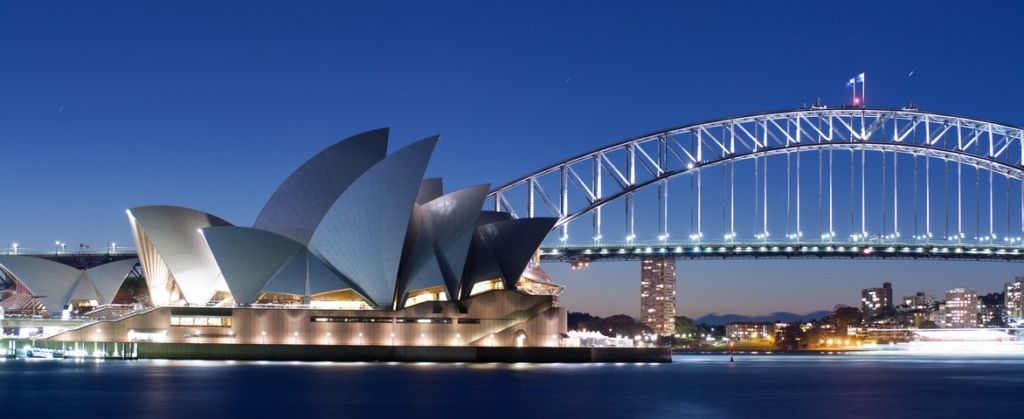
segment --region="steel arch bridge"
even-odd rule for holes
[[[550,237],[541,248],[542,259],[586,263],[592,260],[618,260],[661,254],[685,258],[886,258],[1024,261],[1024,129],[981,119],[919,111],[915,108],[893,109],[815,107],[791,111],[763,113],[708,121],[657,132],[603,147],[538,170],[489,192],[493,210],[510,213],[513,218],[541,216],[559,218],[556,237]],[[670,182],[675,192],[682,182],[685,193],[669,196]],[[612,212],[622,222],[606,222]]]

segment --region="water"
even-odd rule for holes
[[[990,357],[913,356],[875,353],[846,355],[741,355],[731,364],[726,355],[676,355],[673,364],[603,364],[581,365],[490,364],[404,364],[188,361],[99,361],[7,360],[0,363],[0,409],[6,417],[165,417],[188,418],[219,417],[500,417],[522,418],[545,417],[704,417],[727,418],[774,417],[1017,417],[1024,408],[1024,356]]]

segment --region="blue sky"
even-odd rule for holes
[[[139,205],[168,204],[197,208],[241,225],[250,225],[280,182],[314,153],[349,135],[384,126],[392,127],[392,150],[435,133],[443,134],[427,174],[443,177],[449,190],[481,183],[501,184],[584,151],[664,128],[726,116],[799,107],[818,98],[834,106],[850,100],[844,82],[858,72],[868,73],[870,106],[899,107],[911,98],[923,109],[979,117],[1023,127],[1024,65],[1018,51],[1024,51],[1024,5],[1009,0],[968,5],[958,2],[648,2],[638,5],[615,2],[0,2],[0,203],[0,240],[28,249],[51,250],[55,241],[101,247],[132,242],[124,210]],[[776,261],[704,262],[680,262],[679,313],[691,316],[718,313],[760,314],[776,311],[806,312],[859,302],[859,289],[891,280],[899,295],[966,285],[988,293],[1024,270],[1008,263]],[[562,305],[602,315],[638,312],[638,265],[618,262],[572,272],[563,265],[545,266],[556,280],[568,286]]]

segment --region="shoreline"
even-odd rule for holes
[[[325,345],[263,344],[208,344],[135,342],[128,357],[117,353],[118,347],[125,349],[124,343],[111,342],[110,346],[102,345],[101,355],[87,358],[118,359],[226,360],[247,361],[375,362],[446,362],[469,363],[589,363],[613,362],[618,363],[672,363],[672,353],[669,347],[637,348],[604,347],[600,348],[584,347],[433,346]],[[63,351],[71,349],[69,343],[50,341],[36,341],[34,347]],[[82,346],[90,349],[100,343],[88,342]],[[25,347],[28,341],[17,342],[15,347]]]

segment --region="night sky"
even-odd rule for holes
[[[185,206],[208,212],[240,225],[251,225],[271,194],[290,173],[318,151],[351,134],[391,126],[391,151],[436,133],[443,134],[426,175],[443,177],[448,191],[481,183],[502,184],[585,151],[665,128],[734,115],[797,108],[817,99],[834,106],[850,102],[846,80],[863,71],[869,79],[868,106],[900,107],[912,100],[922,109],[1024,126],[1021,99],[1024,95],[1024,4],[1017,2],[666,2],[423,2],[19,2],[0,0],[0,244],[36,251],[52,251],[56,240],[77,247],[133,246],[125,208],[156,204]],[[781,311],[804,313],[859,302],[860,289],[892,281],[897,296],[923,291],[937,296],[956,285],[993,293],[1024,268],[1013,263],[797,261],[680,261],[678,313],[695,318],[713,312],[755,315]],[[568,286],[561,303],[572,311],[639,315],[637,263],[597,263],[576,272],[559,263],[544,266],[556,281]]]

